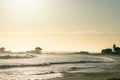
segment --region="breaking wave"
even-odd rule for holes
[[[31,55],[27,54],[29,55],[25,54],[27,55],[21,55],[23,56],[17,55],[0,55],[0,59],[18,59],[23,58],[21,59],[26,58],[30,58],[37,57],[35,55]]]
[[[79,64],[83,63],[81,64],[88,63],[106,63],[111,61],[106,61],[102,60],[104,61],[76,61],[72,62],[74,61],[70,62],[51,62],[47,63],[35,64],[19,64],[15,65],[17,64],[12,64],[0,65],[0,69],[14,68],[19,67],[38,67],[42,66],[40,67],[46,66],[57,65],[70,64]]]

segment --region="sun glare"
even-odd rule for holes
[[[23,8],[21,9],[25,8],[23,9],[29,9],[37,6],[38,2],[38,0],[12,0],[12,3],[13,7],[18,8]]]

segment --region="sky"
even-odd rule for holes
[[[0,47],[4,47],[8,50],[15,51],[22,51],[31,50],[38,46],[40,46],[43,50],[44,51],[81,51],[100,52],[102,49],[107,48],[111,48],[113,44],[117,44],[117,46],[120,46],[120,15],[119,17],[120,11],[120,0],[0,0]]]

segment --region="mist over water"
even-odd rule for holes
[[[1,54],[0,57],[0,80],[7,80],[12,79],[23,80],[23,77],[25,80],[32,79],[30,80],[38,79],[42,80],[43,79],[48,79],[57,77],[61,77],[65,74],[62,73],[74,73],[78,72],[83,73],[91,73],[102,72],[107,68],[112,68],[114,65],[119,64],[120,60],[119,61],[119,56],[110,56],[104,55],[106,56],[100,55],[99,56],[93,55],[89,55],[71,54],[43,54],[39,55],[35,54]],[[3,57],[5,57],[10,57],[7,59]]]

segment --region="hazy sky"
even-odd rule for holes
[[[52,51],[52,50],[56,51],[78,51],[85,50],[94,52],[99,51],[104,48],[111,47],[114,43],[118,44],[119,47],[120,45],[120,0],[0,0],[0,46],[3,46],[14,51],[22,51],[27,50],[34,49],[34,47],[39,46],[43,48],[43,50]]]

